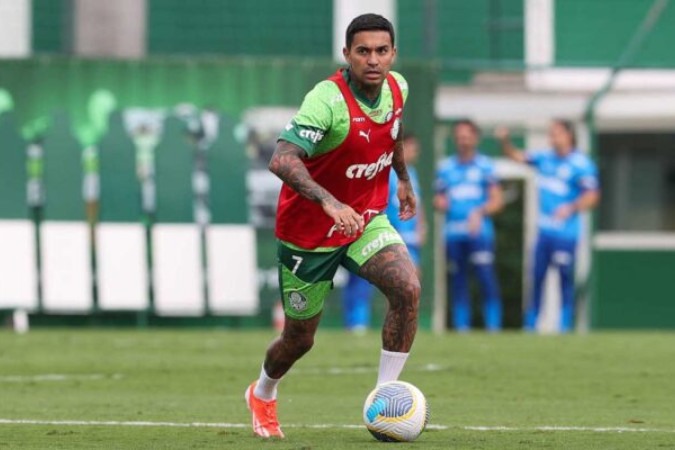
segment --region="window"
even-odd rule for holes
[[[623,133],[619,134],[602,134],[599,138],[599,163],[602,198],[599,208],[598,221],[600,231],[625,231],[658,232],[675,231],[675,134]]]

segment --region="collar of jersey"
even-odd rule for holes
[[[380,93],[375,100],[371,100],[361,93],[358,89],[351,81],[350,73],[350,69],[346,68],[342,73],[343,77],[348,84],[351,91],[357,99],[358,101],[362,103],[370,109],[374,109],[378,107],[382,96],[380,90]]]
[[[557,159],[562,161],[566,160],[571,157],[575,154],[579,152],[577,148],[573,147],[568,154],[564,156],[560,156],[553,147],[552,149],[551,147],[551,152],[553,156]]]
[[[477,148],[472,158],[469,160],[465,161],[460,158],[458,154],[455,154],[454,157],[457,163],[457,164],[462,165],[466,165],[466,166],[475,164],[477,159],[479,155],[479,151]]]

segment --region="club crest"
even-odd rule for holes
[[[289,303],[292,308],[297,311],[304,311],[307,307],[307,299],[300,292],[294,291],[289,293],[288,297]]]

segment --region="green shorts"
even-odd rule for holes
[[[404,244],[402,238],[389,222],[386,215],[378,215],[368,223],[362,235],[355,241],[345,246],[329,249],[306,250],[283,242],[278,242],[279,280],[282,300],[286,316],[295,319],[308,319],[322,312],[325,299],[333,286],[333,278],[338,268],[342,265],[352,272],[358,274],[360,267],[381,249],[394,244]]]

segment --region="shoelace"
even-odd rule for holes
[[[268,425],[276,427],[280,427],[276,415],[275,406],[275,402],[264,402],[264,408],[265,418],[267,422],[267,426]]]

